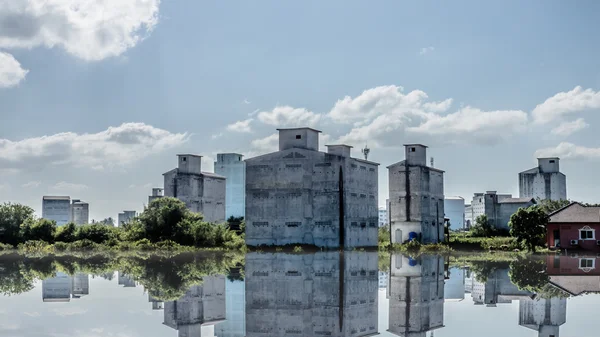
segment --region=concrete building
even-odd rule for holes
[[[163,197],[164,195],[164,189],[162,188],[152,188],[152,193],[148,198],[148,204],[155,200]]]
[[[444,311],[444,261],[441,256],[423,255],[416,260],[399,254],[393,254],[391,258],[389,291],[389,332],[401,337],[425,337],[426,333],[443,327]]]
[[[447,300],[461,301],[465,299],[466,285],[465,269],[461,268],[454,267],[449,269],[449,278],[445,281],[444,288],[444,299]]]
[[[201,169],[201,156],[185,154],[178,155],[178,167],[163,174],[164,178],[164,196],[174,197],[184,202],[192,212],[202,213],[206,222],[220,223],[225,221],[225,208],[226,184],[225,177],[213,173],[203,172]]]
[[[426,146],[419,144],[406,144],[405,149],[405,160],[399,162],[388,167],[389,175],[390,225],[392,243],[403,243],[410,240],[415,239],[423,243],[436,243],[444,240],[444,190],[443,175],[444,171],[426,166]]]
[[[155,298],[149,293],[148,296],[148,302],[151,302],[152,304],[152,310],[163,310],[164,308],[164,302]]]
[[[488,191],[485,193],[475,193],[471,203],[473,215],[472,214],[473,224],[480,215],[486,215],[490,224],[497,229],[504,230],[509,230],[508,223],[510,221],[510,217],[520,208],[526,208],[535,204],[537,202],[532,198],[512,198],[512,195],[508,194],[497,194],[496,191]]]
[[[557,200],[567,200],[566,177],[559,169],[559,158],[538,158],[538,166],[534,168],[519,173],[519,193],[521,198],[527,198]]]
[[[466,204],[465,207],[464,211],[465,215],[464,226],[465,229],[469,229],[474,222],[473,213],[473,208],[471,204]]]
[[[178,337],[210,337],[214,336],[214,324],[221,322],[225,319],[226,310],[225,305],[225,276],[221,275],[209,276],[203,278],[203,284],[190,287],[183,297],[175,301],[164,302],[164,324],[178,331]]]
[[[566,298],[552,298],[550,299],[526,299],[520,300],[519,307],[519,325],[538,332],[538,337],[560,337],[560,326],[566,323],[567,302]]]
[[[484,305],[491,307],[495,307],[499,304],[505,304],[512,303],[513,300],[519,300],[531,298],[534,294],[531,292],[524,290],[519,290],[519,288],[511,282],[508,268],[496,269],[488,276],[486,282],[479,282],[476,277],[473,280],[471,296],[475,304]]]
[[[70,221],[78,225],[83,225],[89,223],[89,204],[78,199],[73,199],[71,205],[71,217]]]
[[[245,166],[245,162],[241,159],[244,157],[240,154],[234,153],[221,153],[217,155],[217,160],[214,164],[215,173],[220,175],[226,177],[226,218],[232,217],[245,217],[245,177],[246,173]]]
[[[323,336],[340,337],[351,336],[358,337],[378,334],[378,252],[335,252],[331,251],[312,254],[258,253],[246,254],[246,337],[283,336],[295,336],[304,337]]]
[[[379,271],[379,288],[387,288],[388,284],[389,274],[388,272]]]
[[[379,227],[387,227],[389,223],[388,220],[388,216],[387,207],[385,206],[380,206],[379,209]]]
[[[58,226],[64,225],[70,222],[71,218],[71,204],[69,196],[43,196],[42,205],[42,218],[55,221]]]
[[[328,145],[328,153],[319,152],[319,131],[309,128],[296,128],[292,129],[279,129],[279,151],[246,160],[246,243],[253,246],[262,245],[308,244],[324,247],[339,247],[378,246],[378,186],[377,163],[350,157],[351,147],[346,145]]]
[[[69,302],[71,298],[72,282],[72,278],[68,275],[62,272],[57,272],[55,277],[49,278],[42,281],[42,296],[43,302]]]
[[[135,218],[137,214],[136,211],[122,211],[124,212],[118,214],[118,219],[117,226],[121,226],[124,224],[128,223]]]
[[[574,202],[550,214],[546,228],[547,233],[546,238],[548,247],[555,248],[561,248],[598,253],[600,253],[600,238],[595,235],[597,229],[600,233],[600,207],[596,206],[585,206],[576,202]]]
[[[226,321],[218,324],[215,327],[215,334],[219,337],[245,337],[246,332],[245,319],[245,282],[239,280],[231,281],[227,280],[226,283]]]
[[[454,197],[446,197],[444,200],[444,207],[445,217],[448,218],[451,225],[451,229],[456,230],[465,228],[465,203],[464,198],[458,196]]]
[[[89,276],[88,274],[80,273],[76,273],[72,278],[72,294],[74,298],[79,297],[86,295],[89,295]]]
[[[132,278],[127,275],[120,272],[118,272],[118,285],[122,285],[125,287],[136,287],[136,282]]]

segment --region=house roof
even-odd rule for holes
[[[593,293],[600,292],[600,276],[594,275],[585,276],[577,275],[560,275],[556,276],[550,275],[550,284],[572,295],[576,296],[585,293]]]
[[[526,203],[531,202],[535,204],[536,203],[535,199],[531,198],[505,198],[500,200],[497,202],[501,204],[504,203],[508,204],[511,203]]]
[[[539,167],[535,167],[521,172],[518,174],[537,174],[539,171]]]
[[[554,212],[549,215],[549,222],[579,223],[596,223],[600,222],[600,207],[596,206],[584,206],[577,202],[572,202],[572,203]]]
[[[319,133],[322,131],[308,127],[297,127],[295,128],[279,128],[275,129],[278,131],[295,130],[310,130]]]

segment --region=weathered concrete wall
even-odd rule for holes
[[[173,170],[164,174],[164,196],[175,197],[184,202],[189,209],[194,212],[203,213],[205,221],[216,223],[225,222],[225,213],[226,181],[221,178],[213,178],[209,176],[194,174],[182,173],[177,170]]]
[[[270,254],[251,253],[246,255],[246,336],[284,336],[288,335],[309,336],[365,336],[377,333],[378,274],[377,253],[339,252],[322,253],[298,255],[280,253]]]
[[[226,177],[226,219],[232,216],[237,217],[241,217],[245,216],[245,163],[242,159],[242,155],[238,154],[217,154],[217,160],[214,164],[215,173],[220,175]]]
[[[520,197],[526,197],[555,200],[567,200],[566,181],[566,176],[560,172],[546,173],[541,173],[538,172],[534,173],[519,173],[519,185]]]
[[[541,337],[559,336],[559,330],[560,326],[566,323],[567,302],[566,298],[554,298],[550,299],[523,299],[519,301],[519,325],[526,327],[539,332],[538,336]]]
[[[201,211],[204,215],[205,220],[210,222],[217,223],[224,222],[226,219],[226,180],[219,178],[204,177],[204,188],[202,193],[203,195],[201,206]]]
[[[517,212],[519,208],[527,208],[534,204],[531,202],[524,203],[502,203],[498,204],[498,211],[497,216],[498,216],[496,224],[496,228],[509,230],[508,224],[512,215]]]
[[[344,245],[348,247],[377,245],[377,164],[315,151],[294,148],[246,160],[246,243],[250,245],[267,245],[310,244],[326,247],[340,247],[340,228],[343,222]]]
[[[422,256],[415,260],[395,253],[391,258],[389,293],[389,331],[400,336],[423,336],[427,332],[443,326],[444,281],[444,262],[442,257],[436,256]]]
[[[313,150],[314,151],[318,151],[319,147],[319,142],[318,138],[319,134],[319,131],[314,130],[306,128],[299,128],[295,129],[279,129],[279,151],[287,150],[293,148]]]

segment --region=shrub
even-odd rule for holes
[[[486,215],[481,215],[476,218],[475,223],[471,228],[470,231],[471,236],[476,237],[488,237],[492,236],[497,235],[496,230],[490,223]]]
[[[97,249],[101,246],[95,242],[88,239],[82,239],[84,240],[79,240],[69,244],[69,250],[90,250]]]
[[[77,228],[76,233],[76,237],[78,241],[84,240],[88,240],[99,244],[103,243],[115,237],[115,232],[114,228],[106,225],[98,224],[91,224],[89,225],[82,225]]]
[[[27,252],[46,252],[48,251],[50,247],[48,243],[44,241],[38,240],[31,240],[26,242],[18,245],[18,249]]]
[[[60,242],[69,243],[74,242],[76,239],[76,225],[73,223],[69,223],[65,225],[58,227],[56,232],[55,239],[56,242]]]
[[[0,251],[3,251],[10,250],[14,249],[14,246],[10,245],[11,244],[0,243]]]
[[[56,242],[53,246],[55,251],[59,251],[60,252],[65,251],[69,248],[69,244],[64,242]]]
[[[50,243],[54,242],[54,238],[56,233],[56,222],[51,220],[45,219],[37,219],[29,218],[21,225],[22,233],[22,237],[26,240],[40,240],[45,242]]]

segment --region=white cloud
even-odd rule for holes
[[[95,61],[120,55],[136,45],[148,35],[157,24],[160,0],[105,0],[101,1],[87,0],[30,0],[26,1],[0,0],[0,48],[10,49],[17,48],[32,48],[40,46],[44,46],[48,48],[61,47],[69,53],[84,60]]]
[[[596,92],[591,89],[587,89],[583,90],[582,86],[578,86],[568,92],[561,92],[549,98],[544,102],[536,106],[532,113],[535,122],[539,124],[544,124],[560,118],[565,115],[572,113],[590,109],[596,109],[600,108],[600,92]]]
[[[28,72],[28,70],[23,69],[20,64],[11,54],[0,52],[0,88],[9,88],[17,85],[24,80]]]
[[[570,122],[565,122],[551,130],[552,134],[565,137],[577,132],[588,127],[590,125],[585,122],[583,118],[580,118]]]
[[[96,133],[88,133],[80,134],[69,132],[15,141],[0,138],[0,169],[18,169],[41,170],[50,165],[59,165],[80,168],[103,169],[127,166],[145,157],[181,145],[189,139],[187,133],[174,133],[142,123],[126,123],[116,127],[110,127],[106,130]]]
[[[250,125],[253,120],[252,118],[241,121],[238,121],[234,123],[227,126],[226,129],[229,131],[235,132],[248,133],[252,131]]]
[[[252,140],[251,143],[251,147],[257,152],[263,154],[273,152],[278,150],[279,145],[279,141],[278,134],[276,133],[271,135],[264,138]]]
[[[260,113],[260,109],[255,109],[255,110],[247,115],[250,117],[251,117],[255,116],[259,111]]]
[[[425,47],[420,50],[419,54],[421,55],[425,55],[434,51],[435,49],[435,47],[431,46],[427,47]]]
[[[243,103],[247,105],[252,103],[247,99],[245,99],[244,98]]]
[[[600,159],[600,148],[592,148],[583,146],[579,146],[571,143],[566,142],[562,142],[555,147],[553,147],[540,149],[535,152],[535,157],[539,158],[542,157],[559,157],[562,159]]]
[[[61,181],[52,186],[51,189],[58,191],[71,192],[71,191],[76,192],[85,190],[89,188],[87,185],[83,184],[71,183],[63,181]]]
[[[41,182],[39,181],[31,181],[22,185],[23,188],[36,188],[40,186],[41,184]]]
[[[291,127],[314,126],[319,122],[321,115],[315,113],[304,108],[295,108],[288,106],[277,106],[272,110],[259,112],[257,118],[263,123],[279,127]]]

